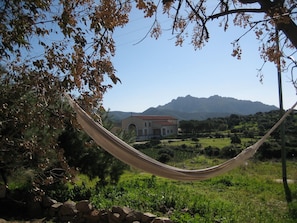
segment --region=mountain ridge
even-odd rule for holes
[[[273,110],[277,110],[278,108],[272,105],[267,105],[261,102],[257,101],[243,100],[237,99],[230,97],[222,97],[218,95],[214,95],[207,98],[199,98],[188,95],[183,97],[178,97],[163,105],[160,105],[156,107],[151,107],[140,113],[130,112],[112,111],[108,112],[114,121],[119,121],[132,115],[170,115],[180,120],[204,120],[208,118],[220,117],[224,117],[228,116],[232,114],[243,115],[247,115],[254,114],[258,112],[267,112]]]

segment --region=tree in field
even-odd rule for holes
[[[112,35],[114,29],[127,23],[130,6],[124,2],[120,4],[116,1],[100,1],[96,2],[91,0],[71,1],[56,1],[34,0],[16,1],[2,0],[0,4],[0,55],[1,75],[0,79],[1,103],[0,127],[1,137],[1,169],[7,169],[6,173],[10,174],[24,167],[24,171],[35,169],[32,178],[47,179],[44,175],[46,171],[65,164],[64,170],[68,168],[57,140],[59,135],[65,127],[65,120],[71,118],[71,114],[63,104],[62,93],[74,91],[78,92],[84,100],[84,108],[90,111],[99,108],[99,104],[103,94],[110,86],[103,83],[106,77],[110,78],[114,84],[119,81],[115,74],[115,70],[109,58],[115,54],[115,47]]]
[[[120,161],[114,158],[108,153],[96,145],[96,143],[85,133],[76,129],[71,123],[67,123],[67,126],[63,132],[59,137],[59,144],[61,148],[63,148],[65,158],[70,166],[75,167],[80,170],[78,172],[85,174],[91,178],[91,179],[98,178],[98,185],[104,186],[109,183],[113,184],[118,182],[120,176],[124,171],[126,169],[126,165]],[[104,126],[108,129],[112,129],[113,125],[108,116],[105,112],[102,112],[101,117]],[[120,131],[117,135],[124,140],[123,138],[124,134],[119,134],[125,131]],[[132,137],[127,137],[126,140],[127,142]]]
[[[56,140],[62,131],[66,117],[70,117],[71,113],[69,106],[62,101],[59,93],[52,89],[43,97],[40,96],[41,92],[35,87],[36,81],[31,75],[14,82],[8,79],[5,69],[0,76],[0,94],[1,96],[0,101],[1,105],[0,110],[0,141],[1,147],[0,151],[1,155],[0,157],[1,167],[7,176],[21,175],[28,184],[32,183],[41,185],[53,183],[57,180],[61,180],[64,176],[63,173],[69,168],[63,157],[62,151],[59,148]]]
[[[5,0],[0,2],[1,23],[0,36],[1,40],[0,49],[0,55],[1,63],[9,73],[11,78],[16,81],[32,72],[37,82],[37,87],[45,93],[46,95],[50,88],[55,88],[61,92],[66,91],[77,90],[83,95],[86,100],[92,98],[93,103],[101,99],[103,94],[110,86],[103,84],[106,75],[116,84],[118,80],[115,75],[115,70],[109,59],[115,54],[115,44],[112,37],[112,33],[116,27],[122,26],[128,22],[128,13],[130,9],[130,4],[123,2],[105,0],[96,2],[91,0],[67,1],[49,1],[45,0],[25,1],[11,1]]]

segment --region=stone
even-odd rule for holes
[[[46,222],[46,218],[42,218],[40,219],[36,219],[30,220],[30,223],[45,223]]]
[[[63,203],[58,202],[52,205],[51,206],[48,210],[48,217],[52,218],[57,216],[57,215],[59,211],[59,210],[63,204]]]
[[[118,213],[117,213],[109,212],[108,217],[109,223],[120,223],[125,219]]]
[[[169,219],[170,218],[163,217],[159,217],[155,218],[152,222],[153,223],[172,223],[174,222]]]
[[[103,223],[109,223],[109,222],[108,218],[109,220],[108,213],[106,210],[100,210],[99,214],[100,216],[100,221],[101,219],[100,223],[102,222]]]
[[[132,210],[130,208],[126,207],[123,207],[115,206],[113,207],[112,207],[111,211],[108,212],[108,216],[110,223],[121,223]]]
[[[61,221],[66,222],[68,221],[73,222],[76,217],[76,215],[78,212],[76,208],[76,203],[72,201],[66,201],[60,208],[58,212],[58,216]]]
[[[89,201],[87,200],[83,200],[76,203],[76,208],[80,214],[81,213],[85,214],[92,213],[90,212],[94,209],[93,208]]]
[[[152,222],[157,216],[151,213],[147,212],[143,213],[142,217],[141,222]]]
[[[43,217],[44,212],[42,207],[41,204],[41,198],[40,196],[36,196],[32,194],[30,194],[27,199],[26,210],[26,214],[31,218],[39,218]]]
[[[118,213],[122,216],[126,217],[131,211],[132,213],[132,210],[128,207],[123,207],[116,206],[112,207],[112,212],[114,213]]]
[[[143,214],[140,212],[135,211],[132,211],[126,216],[125,220],[126,218],[125,222],[130,223],[136,222],[137,221],[141,221],[142,217]]]
[[[133,210],[128,207],[124,207],[114,206],[108,210],[105,209],[101,210],[95,209],[89,201],[90,200],[82,200],[77,202],[69,201],[62,203],[56,201],[47,196],[36,196],[32,194],[27,197],[27,205],[23,207],[26,214],[32,213],[32,218],[36,219],[27,223],[40,223],[45,222],[46,219],[51,219],[55,222],[60,222],[67,223],[65,222],[80,223],[173,223],[169,218],[165,217],[158,217],[152,213],[146,212],[144,213]],[[6,220],[0,218],[0,223],[6,223]],[[43,213],[41,217],[35,217],[41,215],[39,214]]]
[[[0,183],[0,198],[5,198],[6,196],[6,192],[7,190],[6,185]]]
[[[52,199],[51,198],[47,196],[43,196],[42,198],[42,202],[41,204],[43,208],[49,208],[54,204],[58,203],[56,200]]]
[[[75,202],[71,201],[67,201],[60,207],[59,214],[60,215],[73,215],[77,213],[76,204]]]
[[[101,219],[100,211],[96,210],[92,210],[94,211],[90,211],[92,212],[88,214],[85,218],[85,222],[88,223],[96,223],[100,222],[104,223],[107,221],[100,221]]]

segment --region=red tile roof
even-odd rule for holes
[[[153,115],[136,115],[134,116],[130,116],[132,117],[136,117],[143,120],[176,120],[178,119],[171,116],[167,116]]]

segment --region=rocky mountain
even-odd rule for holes
[[[131,115],[140,115],[138,114],[147,115],[170,115],[175,117],[180,120],[203,120],[208,118],[219,117],[224,117],[228,116],[232,114],[245,115],[254,114],[258,112],[266,112],[279,109],[276,106],[266,105],[260,102],[255,102],[247,100],[239,100],[234,98],[228,97],[223,97],[216,95],[212,96],[208,98],[198,98],[188,95],[184,97],[179,97],[164,105],[160,105],[157,107],[152,107],[148,109],[141,113],[123,112],[115,111],[111,111],[110,114],[115,121],[119,121]]]

